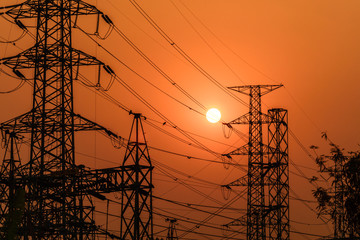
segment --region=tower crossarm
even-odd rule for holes
[[[99,235],[97,236],[101,235],[109,237],[111,239],[118,239],[122,240],[122,238],[113,234],[108,231],[104,229],[99,226],[96,226],[97,234],[95,235]],[[106,239],[108,239],[107,237]]]
[[[18,176],[17,182],[37,181],[41,182],[49,188],[54,188],[64,180],[62,179],[78,179],[78,183],[73,192],[68,192],[68,194],[75,195],[79,195],[83,193],[87,193],[96,197],[97,197],[102,193],[120,192],[127,189],[122,182],[123,169],[121,166],[119,167],[100,169],[89,170],[85,170],[83,165],[79,165],[65,170],[53,171],[45,175],[39,176],[31,176],[23,174],[22,176]],[[60,192],[52,191],[49,195],[45,197],[52,199],[56,199]]]
[[[250,124],[250,113],[247,113],[234,120],[228,123],[228,124],[232,125],[233,124]],[[263,124],[267,124],[271,122],[272,121],[270,117],[266,114],[262,113],[261,112],[260,121],[259,123]]]
[[[263,144],[262,147],[262,151],[260,152],[255,152],[257,151],[250,152],[249,145],[250,144],[248,144],[241,146],[242,147],[236,149],[231,152],[230,152],[227,154],[223,154],[224,156],[239,155],[265,155],[271,152],[273,152],[276,150],[271,147],[267,145]]]
[[[90,170],[84,170],[80,176],[82,177],[82,184],[79,186],[81,191],[84,191],[96,197],[96,194],[105,193],[116,192],[120,192],[128,188],[122,183],[123,167],[115,167],[113,168],[100,169]]]
[[[49,46],[50,50],[53,46],[54,51],[42,52],[36,49],[36,45],[16,55],[11,57],[7,57],[0,59],[0,63],[12,69],[24,69],[35,68],[35,64],[41,65],[41,63],[46,63],[47,67],[55,67],[63,65],[63,60],[60,55],[55,54],[57,45]],[[64,47],[69,49],[66,50],[72,53],[72,57],[67,59],[69,65],[74,66],[104,65],[105,64],[97,59],[97,58],[85,53],[80,50],[75,49],[71,49],[67,46]]]
[[[44,5],[41,3],[47,0],[27,0],[20,4],[12,5],[5,8],[0,9],[0,15],[5,14],[15,19],[36,18],[39,11],[43,11],[40,8]],[[103,14],[96,7],[83,1],[79,0],[72,0],[74,2],[69,10],[71,15],[82,15],[99,14]],[[59,7],[54,0],[48,3],[48,11],[58,11]]]
[[[248,179],[247,175],[245,175],[232,182],[228,184],[224,185],[221,186],[224,187],[225,187],[230,189],[232,185],[233,186],[248,186]]]
[[[243,176],[225,185],[222,185],[222,187],[231,188],[231,186],[248,186],[248,176],[246,175]],[[264,177],[266,176],[271,169],[276,168],[280,165],[278,164],[283,164],[281,163],[266,163],[268,164],[263,164],[264,172],[262,175]],[[268,180],[266,180],[265,182],[264,180],[264,185],[267,185],[274,184],[274,183]]]
[[[283,86],[282,84],[278,85],[247,85],[241,86],[227,87],[230,89],[238,92],[249,96],[251,95],[251,91],[253,88],[257,88],[261,89],[260,96],[262,96]]]
[[[247,224],[247,215],[243,215],[243,216],[224,225],[225,227],[236,226],[246,226]]]
[[[37,115],[34,111],[30,111],[26,113],[14,118],[0,124],[0,130],[13,132],[17,134],[22,134],[31,133],[32,129],[32,116],[34,115],[36,119],[36,117],[40,118],[42,117]],[[120,140],[124,138],[118,135],[104,127],[78,114],[74,114],[74,131],[100,131],[111,138]],[[50,110],[47,119],[47,125],[46,129],[50,132],[58,131],[61,126],[53,124],[56,120],[56,114],[50,114],[51,112]],[[37,129],[35,125],[35,129]]]

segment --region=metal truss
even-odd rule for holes
[[[268,115],[271,120],[268,126],[268,143],[269,149],[268,170],[266,176],[266,180],[268,183],[268,205],[267,207],[268,217],[269,239],[278,240],[290,240],[289,211],[289,173],[288,134],[288,115],[287,110],[277,108],[268,110]]]
[[[73,18],[80,15],[103,14],[95,7],[79,0],[28,0],[23,3],[2,8],[0,15],[4,14],[18,21],[22,19],[35,18],[37,23],[36,42],[34,46],[12,57],[0,59],[1,64],[13,69],[14,72],[23,69],[34,69],[32,109],[24,114],[1,124],[0,128],[3,132],[12,134],[7,145],[5,157],[1,170],[0,190],[2,194],[0,198],[0,238],[4,239],[16,229],[16,238],[30,240],[36,239],[87,240],[94,240],[97,233],[106,234],[94,224],[92,196],[98,197],[101,192],[109,192],[120,191],[125,187],[121,184],[123,168],[117,168],[86,171],[80,166],[76,166],[74,147],[74,135],[76,131],[101,130],[111,137],[118,138],[117,136],[103,127],[74,113],[73,104],[73,97],[74,67],[94,65],[98,66],[105,65],[94,57],[72,47],[72,37]],[[30,149],[30,162],[21,165],[15,155],[16,139],[21,134],[31,134]],[[20,210],[22,218],[14,222],[7,220]],[[11,206],[14,199],[20,206]],[[23,208],[20,207],[23,200]]]
[[[268,162],[265,156],[274,151],[273,146],[263,144],[263,124],[271,124],[273,121],[272,117],[261,112],[261,97],[266,94],[277,89],[283,85],[249,85],[245,86],[229,87],[233,90],[249,96],[250,97],[249,112],[246,114],[230,122],[229,124],[249,124],[249,143],[229,153],[229,155],[248,155],[248,172],[247,177],[242,177],[232,182],[227,186],[247,186],[247,215],[232,223],[227,224],[227,226],[233,226],[241,222],[243,224],[246,217],[247,234],[247,240],[266,240],[267,233],[269,206],[266,202],[266,197],[268,194],[265,190],[265,186],[272,184],[267,180],[267,176],[271,170],[273,165]]]
[[[123,184],[129,187],[122,192],[121,231],[121,238],[134,240],[153,239],[153,227],[152,204],[152,191],[153,187],[152,180],[152,166],[145,137],[140,114],[134,114],[134,118],[131,129],[128,143],[122,167],[124,168],[123,181]]]

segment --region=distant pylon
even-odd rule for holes
[[[0,239],[14,239],[20,227],[25,205],[25,198],[24,189],[22,183],[17,180],[17,176],[20,175],[20,165],[21,165],[19,153],[19,141],[21,140],[21,136],[17,136],[14,132],[2,131],[2,136],[4,143],[5,155],[0,170],[0,205],[1,209],[0,214],[0,225],[4,230],[0,232]]]
[[[177,220],[175,219],[169,219],[169,218],[165,220],[169,222],[168,232],[167,235],[166,240],[178,240],[176,229],[176,224]]]
[[[128,143],[123,163],[123,176],[122,183],[128,187],[128,189],[122,192],[121,226],[121,239],[142,240],[149,239],[153,239],[152,188],[153,190],[152,177],[152,172],[153,168],[149,154],[147,145],[141,120],[141,114],[135,113],[131,129]]]

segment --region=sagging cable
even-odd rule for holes
[[[222,128],[224,136],[224,137],[228,139],[232,135],[233,129],[233,128],[230,123],[224,123],[222,124]],[[228,129],[228,131],[225,130]]]
[[[231,187],[228,185],[222,185],[221,188],[221,192],[224,199],[224,200],[228,200],[230,196],[231,191]]]
[[[100,14],[98,14],[97,21],[96,31],[95,31],[94,35],[99,38],[99,39],[104,40],[108,38],[112,32],[114,28],[114,25],[111,19],[106,15],[102,13],[101,12],[101,16],[104,21],[109,25],[109,27],[104,36],[101,36],[99,32],[100,20]]]

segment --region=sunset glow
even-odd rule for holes
[[[0,141],[1,192],[0,199],[0,240],[12,235],[18,239],[112,239],[252,239],[265,240],[277,238],[285,240],[360,239],[360,174],[360,60],[360,1],[311,0],[277,1],[160,0],[156,1],[120,0],[0,0]]]

